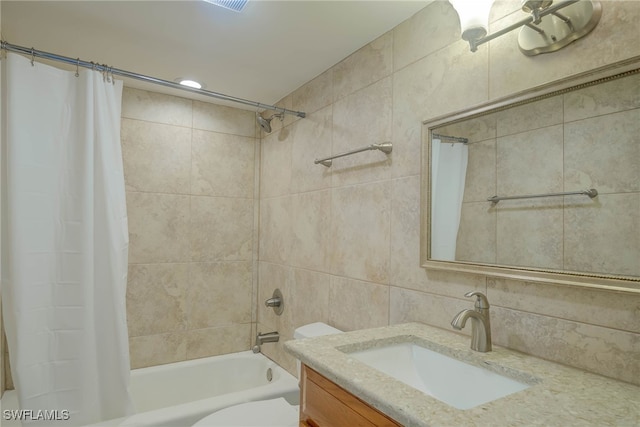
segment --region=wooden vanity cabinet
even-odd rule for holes
[[[300,384],[301,393],[299,427],[353,427],[360,426],[365,427],[402,426],[396,422],[360,399],[305,365],[302,365]]]

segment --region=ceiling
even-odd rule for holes
[[[250,0],[243,12],[238,13],[201,1],[13,1],[1,0],[2,39],[13,44],[98,63],[133,72],[172,81],[179,77],[191,78],[204,83],[207,90],[272,105],[358,49],[399,24],[427,5],[431,1],[375,0],[342,1],[334,0],[312,1],[303,0],[289,1]],[[125,85],[175,94],[179,91],[133,81],[126,81]],[[179,92],[181,96],[219,103],[215,99]],[[250,108],[235,103],[237,108]]]

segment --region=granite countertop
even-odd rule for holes
[[[471,351],[469,337],[418,323],[403,324],[286,342],[284,348],[308,366],[405,426],[499,425],[504,426],[538,425],[551,426],[582,425],[605,426],[640,426],[640,387],[537,358],[496,346],[488,354]],[[532,385],[527,389],[467,410],[456,409],[422,392],[376,370],[349,356],[350,352],[405,342],[411,342],[451,356],[473,365],[485,367]]]

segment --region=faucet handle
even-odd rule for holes
[[[476,301],[474,307],[477,309],[489,309],[490,306],[487,297],[482,293],[478,291],[472,291],[467,293],[463,296],[467,297],[471,297],[476,296]]]

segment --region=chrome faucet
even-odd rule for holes
[[[279,342],[279,333],[276,331],[262,334],[259,331],[256,336],[256,343],[252,350],[255,354],[256,353],[260,352],[260,347],[263,343],[272,342]]]
[[[485,295],[476,291],[466,293],[464,297],[471,297],[476,296],[476,301],[474,306],[474,310],[467,309],[463,310],[456,315],[452,321],[451,324],[454,329],[460,330],[465,327],[466,322],[469,317],[472,321],[472,332],[471,349],[480,352],[488,352],[492,350],[489,304]]]

